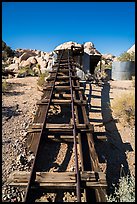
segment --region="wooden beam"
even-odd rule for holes
[[[45,188],[52,188],[69,189],[73,188],[72,189],[76,187],[76,176],[75,172],[37,172],[36,175],[36,181],[35,179],[36,185],[34,183],[34,188],[40,187]],[[106,188],[107,186],[106,180],[106,176],[103,172],[83,171],[85,172],[80,172],[81,184],[82,187],[83,185],[83,188]],[[28,180],[30,173],[31,172],[19,171],[15,171],[11,173],[8,179],[8,182],[10,186],[27,186]]]
[[[62,105],[71,104],[71,100],[66,100],[56,99],[52,99],[51,102],[51,104],[58,105]],[[42,100],[37,102],[36,105],[47,105],[48,104],[50,100],[48,99],[42,99]],[[78,100],[74,100],[74,103],[77,105],[83,105],[81,106],[86,105],[87,105],[87,101],[85,100],[82,101]]]

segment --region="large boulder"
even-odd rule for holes
[[[24,60],[27,60],[29,57],[36,56],[36,53],[30,52],[31,51],[27,52],[26,52],[21,55],[19,59],[19,63],[20,62]]]
[[[71,45],[72,46],[82,47],[80,46],[82,45],[75,42],[69,41],[70,42],[66,42],[56,47],[54,50],[68,49],[71,49]]]
[[[36,57],[37,62],[40,66],[42,68],[46,68],[47,66],[47,61],[43,59],[45,58],[36,56],[35,59]]]
[[[36,58],[32,56],[33,57],[30,57],[26,60],[32,64],[37,64],[37,62]]]
[[[31,66],[31,62],[26,60],[24,60],[18,65],[21,67]]]
[[[5,67],[5,70],[13,71],[17,71],[19,69],[19,65],[16,63],[17,64],[12,64],[7,67]]]
[[[19,58],[15,56],[13,59],[13,63],[19,63]]]
[[[86,42],[84,45],[84,52],[90,55],[101,55],[101,53],[95,48],[93,43],[91,42]]]

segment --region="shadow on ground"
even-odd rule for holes
[[[7,83],[5,91],[4,90],[3,94],[6,95],[10,96],[8,95],[12,96],[16,95],[20,95],[24,94],[24,91],[15,91],[14,89],[19,86],[22,87],[27,86],[27,85],[22,83],[18,83],[12,82],[13,83],[9,82],[5,82]]]
[[[109,82],[105,82],[102,84],[101,95],[101,107],[96,106],[92,107],[90,103],[92,99],[92,88],[91,83],[88,82],[90,88],[89,93],[87,96],[88,98],[88,115],[89,113],[90,112],[101,111],[102,116],[102,120],[100,119],[95,118],[90,120],[90,122],[94,122],[93,121],[101,123],[105,126],[105,132],[100,132],[100,135],[106,135],[107,139],[106,141],[96,139],[97,134],[99,135],[99,133],[94,132],[95,138],[95,148],[98,155],[99,161],[101,163],[106,163],[106,177],[108,186],[107,190],[107,194],[114,193],[114,186],[111,184],[118,184],[119,179],[121,176],[130,175],[130,172],[129,167],[127,162],[127,158],[125,153],[128,149],[128,151],[133,151],[133,150],[130,143],[123,143],[119,132],[116,125],[117,121],[113,118],[111,109],[110,108],[110,99],[109,95],[110,91],[110,86]],[[95,95],[94,98],[96,98]],[[94,109],[97,108],[96,110]]]
[[[20,111],[18,111],[18,107],[16,106],[12,106],[6,107],[8,106],[3,106],[2,109],[2,117],[6,117],[6,120],[10,119],[12,116],[16,116],[20,115]]]

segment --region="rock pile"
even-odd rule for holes
[[[54,51],[49,53],[37,50],[30,50],[20,49],[16,49],[14,58],[9,58],[7,62],[6,60],[6,64],[10,64],[9,66],[5,67],[5,71],[6,70],[12,71],[18,74],[19,70],[22,68],[28,67],[33,71],[36,73],[39,73],[39,70],[42,74],[43,73],[47,70],[50,70],[52,66],[54,63],[56,56]]]

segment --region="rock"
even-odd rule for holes
[[[23,60],[19,65],[21,67],[31,66],[31,62],[26,60],[27,61]]]
[[[17,63],[16,64],[12,64],[7,67],[5,67],[5,70],[16,71],[18,70],[19,66]]]
[[[26,60],[32,64],[37,64],[37,62],[36,58],[32,56],[33,57],[30,57]]]
[[[48,61],[50,57],[50,53],[46,53],[44,56],[44,61],[45,59],[48,63]]]
[[[73,46],[82,47],[80,46],[82,45],[75,42],[69,41],[70,42],[66,42],[56,47],[55,50],[66,49],[70,49],[72,45]]]
[[[131,48],[127,50],[127,53],[130,53],[135,52],[135,43]]]
[[[48,62],[47,70],[50,71],[52,70],[53,62],[53,60],[51,58]]]
[[[17,162],[18,162],[23,165],[27,164],[26,163],[26,159],[24,154],[20,154],[17,158]]]
[[[19,64],[19,58],[17,58],[16,55],[13,59],[13,63],[18,64]]]
[[[27,60],[29,57],[36,56],[36,53],[30,52],[26,52],[22,54],[19,59],[19,62],[22,62],[23,60]]]
[[[94,48],[94,44],[91,42],[86,42],[84,45],[84,50],[85,48],[89,49]]]
[[[37,57],[35,57],[37,61],[41,68],[46,68],[47,66],[47,61],[44,60],[44,58],[36,56]]]
[[[95,45],[91,42],[86,42],[84,45],[84,52],[90,55],[101,55],[101,53],[97,50],[96,49],[94,46]]]
[[[76,73],[78,77],[82,80],[85,80],[85,73],[81,70],[78,68],[76,68],[77,72]]]

